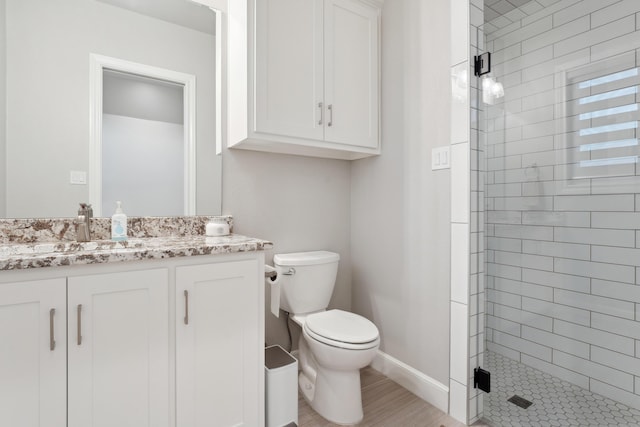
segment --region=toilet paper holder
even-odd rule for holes
[[[276,270],[272,270],[270,271],[265,271],[265,277],[274,280],[277,276],[278,272]],[[286,271],[281,273],[284,275],[295,275],[296,271],[295,268],[291,267]]]

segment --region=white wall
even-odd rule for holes
[[[115,211],[116,201],[122,201],[123,211],[129,216],[177,216],[184,215],[184,146],[183,142],[184,128],[182,124],[170,123],[109,114],[103,114],[103,144],[102,155],[103,171],[102,196],[103,216],[111,216]],[[148,153],[154,153],[152,158]]]
[[[330,306],[349,310],[351,306],[350,206],[350,163],[346,161],[314,158],[225,149],[223,153],[224,162],[223,177],[223,213],[234,215],[235,232],[274,241],[274,250],[266,252],[267,263],[272,264],[272,254],[316,250],[327,250],[339,253],[341,257],[335,291]],[[288,338],[283,316],[277,319],[266,309],[266,340],[268,344],[278,344],[288,348]],[[271,300],[267,294],[266,303],[268,308]]]
[[[354,162],[352,168],[352,196],[351,229],[353,272],[353,310],[373,320],[381,331],[381,350],[447,386],[449,380],[449,297],[450,184],[449,171],[431,171],[431,151],[433,147],[449,145],[449,45],[445,36],[449,34],[449,1],[443,0],[425,2],[418,0],[385,1],[383,13],[382,156]]]
[[[6,147],[5,143],[6,133],[6,102],[3,101],[6,99],[6,14],[5,12],[6,0],[0,0],[0,151],[1,155],[0,160],[0,218],[5,216],[6,206],[6,187],[4,178],[6,173]]]
[[[198,196],[198,206],[210,214],[219,209],[219,191],[220,159],[215,154],[215,132],[213,119],[215,110],[214,75],[214,43],[213,36],[96,1],[76,0],[5,0],[7,4],[8,30],[7,61],[7,88],[8,110],[11,114],[7,132],[9,167],[8,215],[20,217],[31,216],[73,216],[78,202],[88,200],[88,186],[69,185],[69,170],[88,170],[89,152],[89,53],[95,53],[196,75],[199,95],[197,100],[198,124],[198,187],[201,192]]]

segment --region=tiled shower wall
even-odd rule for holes
[[[638,147],[640,40],[640,3],[636,0],[562,0],[499,28],[488,25],[494,31],[486,35],[486,49],[494,53],[494,77],[504,85],[505,97],[494,106],[485,106],[487,172],[486,176],[487,302],[487,348],[634,408],[640,408],[640,166],[637,162]]]

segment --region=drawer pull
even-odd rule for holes
[[[51,308],[49,314],[49,319],[50,323],[49,327],[50,337],[50,351],[54,351],[56,345],[54,333],[54,322],[55,308]]]
[[[187,290],[184,290],[185,302],[185,309],[184,324],[187,325],[189,324],[189,295]]]
[[[82,326],[81,328],[82,315],[81,317],[82,311],[82,304],[78,304],[77,309],[77,344],[79,347],[82,343],[82,336],[81,332]]]

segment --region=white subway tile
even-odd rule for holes
[[[586,277],[630,283],[634,283],[635,279],[635,270],[632,266],[614,265],[610,264],[558,258],[554,259],[554,271],[562,273],[582,276]]]
[[[469,22],[472,27],[479,27],[483,25],[484,21],[483,8],[480,8],[473,4],[471,4],[469,10]]]
[[[551,257],[528,254],[524,254],[509,252],[504,252],[496,251],[494,261],[497,264],[502,264],[541,270],[553,271],[553,258]]]
[[[583,358],[588,359],[589,357],[590,346],[586,343],[537,329],[525,326],[523,326],[521,337],[528,340],[544,345],[549,346],[555,349]]]
[[[602,0],[581,0],[581,1],[569,7],[558,11],[553,14],[553,18],[554,26],[559,26],[574,20],[578,17],[587,16],[593,12],[603,8],[605,2]]]
[[[553,318],[545,316],[498,304],[493,304],[493,314],[494,316],[521,323],[521,324],[550,332],[552,331]]]
[[[613,384],[627,391],[633,392],[633,375],[592,362],[554,349],[553,354],[553,363],[562,367],[578,372],[606,383]]]
[[[546,17],[542,18],[521,27],[519,23],[508,28],[505,28],[504,31],[497,31],[488,36],[488,40],[499,40],[506,46],[521,42],[543,32],[551,30],[553,27],[551,15]]]
[[[552,272],[528,269],[522,269],[522,280],[526,282],[570,290],[581,292],[589,292],[590,286],[590,279],[583,277],[572,275],[568,275]]]
[[[626,247],[632,248],[635,247],[635,234],[633,230],[620,230],[589,228],[556,227],[554,235],[555,241],[561,242],[611,246]]]
[[[604,195],[582,196],[556,196],[554,199],[554,209],[562,211],[634,211],[635,207],[634,200],[634,196],[630,194],[626,195]]]
[[[469,62],[465,61],[451,68],[452,87],[456,92],[452,91],[450,124],[451,140],[451,144],[456,144],[468,142],[470,137],[470,113],[469,86],[468,81],[470,77]]]
[[[614,247],[592,246],[592,260],[595,261],[615,264],[619,264],[640,266],[640,249],[622,248]]]
[[[470,162],[469,143],[451,145],[451,221],[459,223],[468,223],[470,212]]]
[[[588,326],[582,326],[570,321],[564,321],[557,319],[554,321],[553,332],[559,335],[582,341],[602,347],[631,356],[633,356],[635,348],[634,340],[631,338],[592,328]]]
[[[518,351],[498,344],[492,340],[487,342],[487,350],[492,351],[514,360],[519,361],[522,354]]]
[[[609,212],[605,213],[599,212],[593,212],[591,215],[592,227],[597,228],[629,229],[640,229],[640,213],[634,212]]]
[[[526,253],[544,255],[555,257],[571,258],[575,259],[588,260],[590,259],[590,246],[586,245],[552,242],[536,241],[524,240],[522,243],[522,252]]]
[[[581,49],[589,47],[618,37],[635,31],[635,16],[629,16],[619,20],[596,28],[581,34],[571,37],[559,42],[554,45],[554,55],[558,57],[566,55]]]
[[[639,9],[638,4],[636,0],[623,0],[625,1],[620,1],[603,8],[601,8],[591,14],[591,24],[594,28],[637,13]],[[597,3],[603,4],[602,0]]]
[[[592,294],[626,301],[630,301],[640,303],[640,286],[635,284],[628,284],[608,281],[606,280],[592,279],[591,284],[591,290]]]
[[[595,379],[591,379],[589,389],[592,392],[609,398],[627,405],[634,408],[640,407],[640,396],[623,390],[618,387],[615,387]]]
[[[554,59],[535,65],[523,70],[522,76],[523,82],[539,79],[546,76],[551,78],[560,68],[565,69],[569,69],[584,65],[589,63],[590,53],[590,49],[588,48],[583,50],[571,53],[561,57],[555,57]]]
[[[542,196],[546,196],[554,194],[556,183],[547,181],[548,182],[536,182],[522,183],[522,195],[527,197]]]
[[[521,360],[522,363],[526,364],[560,379],[579,386],[588,390],[589,384],[589,380],[588,376],[577,373],[575,371],[569,370],[547,362],[526,355],[522,355]]]
[[[502,251],[521,252],[522,245],[522,241],[519,239],[511,239],[503,238],[491,237],[487,239],[487,247],[490,249],[498,250]]]
[[[555,226],[570,227],[589,227],[590,223],[590,212],[553,212],[522,212],[522,224],[531,225]]]
[[[522,49],[523,53],[531,52],[544,47],[551,46],[555,43],[585,32],[589,30],[590,23],[589,16],[584,16],[582,17],[568,22],[563,25],[558,25],[554,20],[554,28],[548,31],[541,33],[522,42]]]
[[[553,227],[538,226],[530,225],[521,225],[499,224],[495,224],[495,237],[516,238],[535,240],[542,240],[553,241]]]
[[[611,57],[623,53],[640,46],[640,39],[636,31],[598,44],[591,47],[591,60],[596,61]]]
[[[469,318],[468,306],[454,302],[451,304],[450,333],[451,340],[450,353],[450,377],[461,384],[466,385],[468,376],[467,367],[468,350],[467,345],[469,334],[468,324]]]
[[[467,389],[466,385],[461,384],[454,380],[451,380],[449,386],[450,390],[449,397],[449,415],[461,423],[467,423]]]
[[[562,305],[549,302],[526,297],[522,297],[522,309],[528,311],[541,315],[553,317],[555,323],[558,319],[585,325],[590,325],[590,312],[588,311],[569,307]]]
[[[595,178],[591,180],[591,194],[614,194],[635,193],[640,186],[640,176],[617,176],[619,177]]]
[[[553,301],[553,290],[551,287],[532,284],[501,278],[496,278],[494,286],[495,290],[512,293],[526,297],[549,301]]]
[[[468,304],[468,298],[469,290],[468,286],[469,276],[469,224],[452,223],[451,226],[451,300],[464,304]]]
[[[521,224],[522,212],[518,211],[498,211],[492,210],[487,212],[488,222],[492,224]]]
[[[521,308],[522,302],[522,297],[518,295],[498,291],[490,289],[487,292],[487,301],[516,308]]]
[[[553,208],[553,197],[548,196],[546,197],[497,197],[494,199],[495,209],[513,211],[527,211],[531,210],[544,211],[551,211]]]
[[[559,289],[554,289],[554,302],[565,305],[600,313],[621,317],[632,320],[635,318],[635,308],[634,303],[620,300],[570,291]]]
[[[595,346],[591,346],[591,360],[600,364],[636,375],[640,376],[640,359],[626,355],[603,348]]]
[[[594,328],[613,333],[623,333],[630,338],[640,339],[640,322],[633,321],[598,313],[592,313],[592,327]]]
[[[545,7],[543,9],[534,15],[523,19],[523,23],[534,20],[539,19],[545,16],[551,15],[560,10],[582,1],[583,0],[536,0]]]
[[[552,349],[547,346],[537,344],[531,341],[525,340],[515,336],[494,330],[493,335],[494,342],[498,344],[509,348],[516,349],[520,352],[550,362],[552,357]]]
[[[499,331],[513,335],[518,336],[520,335],[520,324],[515,322],[510,321],[505,319],[499,318],[492,316],[487,316],[487,325],[495,331]]]
[[[453,66],[468,60],[469,50],[469,0],[453,0],[450,2],[451,6],[451,35],[451,65]]]

